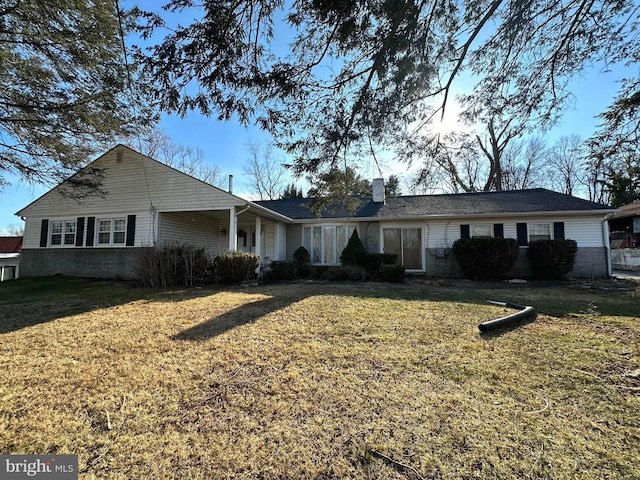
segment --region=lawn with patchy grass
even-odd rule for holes
[[[337,478],[370,479],[462,478],[640,479],[640,295],[635,288],[618,289],[610,284],[510,285],[449,282],[392,286],[304,283],[225,289],[210,288],[166,291],[133,288],[127,284],[56,277],[5,282],[0,287],[0,453],[78,454],[81,478],[138,479],[190,478],[215,479]],[[536,305],[541,313],[536,321],[490,334],[479,334],[477,323],[507,314],[504,309],[484,303],[489,299]]]

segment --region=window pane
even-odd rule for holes
[[[550,224],[529,224],[529,241],[542,240],[547,240],[551,239],[550,228]]]
[[[126,220],[124,219],[115,219],[114,222],[114,232],[125,232],[126,230]]]
[[[98,236],[98,244],[109,244],[110,242],[110,233],[106,232],[108,233],[99,233]]]
[[[62,239],[62,235],[60,234],[52,234],[51,237],[51,245],[61,245]]]
[[[52,234],[61,234],[62,232],[63,226],[63,222],[59,222],[57,221],[55,222],[51,222],[51,230]]]
[[[311,228],[309,227],[304,227],[303,230],[303,246],[307,249],[308,253],[312,251],[311,232]]]
[[[402,231],[403,237],[403,263],[406,269],[422,269],[421,238],[421,229],[405,229]]]
[[[329,264],[336,264],[336,253],[334,249],[334,241],[335,227],[323,227],[324,245],[324,263]]]
[[[114,244],[121,244],[125,243],[125,232],[114,232],[113,241]]]
[[[475,224],[471,226],[471,237],[492,237],[492,228],[491,224]]]
[[[396,263],[398,264],[402,263],[401,233],[401,229],[397,228],[391,228],[387,229],[383,229],[384,253],[393,254],[397,254],[398,256]]]
[[[313,263],[321,263],[322,259],[321,258],[321,242],[322,238],[321,237],[322,231],[321,227],[313,227],[313,234],[311,255]]]
[[[64,224],[64,245],[74,245],[75,243],[76,221],[66,221]]]
[[[111,226],[111,220],[100,220],[99,223],[99,232],[110,232]]]

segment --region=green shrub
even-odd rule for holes
[[[252,279],[256,277],[256,270],[260,262],[260,257],[253,253],[234,251],[236,252],[226,252],[215,257],[214,262],[215,277],[217,283],[228,284],[237,284]]]
[[[326,269],[322,277],[324,280],[335,281],[351,281],[355,282],[366,281],[367,277],[367,273],[363,266],[348,265],[350,266],[337,266]]]
[[[541,279],[563,279],[573,268],[577,251],[577,244],[575,240],[537,240],[529,243],[528,254],[534,277]]]
[[[304,246],[300,246],[298,249],[297,248],[293,254],[293,256],[294,260],[300,264],[307,263],[311,262],[310,261],[310,255],[308,251]]]
[[[465,277],[478,280],[493,280],[505,278],[508,272],[514,267],[519,255],[519,249],[517,240],[509,238],[471,238],[457,240],[453,245],[453,253]]]
[[[272,261],[270,265],[271,273],[269,279],[274,281],[289,280],[296,278],[296,274],[298,269],[297,263],[293,261]]]
[[[311,265],[307,264],[299,264],[297,270],[297,277],[304,279],[312,278],[313,274],[313,268]]]
[[[383,254],[367,253],[361,257],[361,265],[366,269],[369,279],[375,279],[380,278],[381,268],[384,263],[384,259]]]
[[[395,283],[402,282],[404,278],[405,274],[405,269],[404,265],[382,265],[381,270],[381,280],[385,282],[391,282]]]
[[[367,253],[366,249],[359,238],[357,230],[355,228],[346,246],[343,250],[340,257],[341,264],[344,266],[355,265],[361,265],[363,256]]]
[[[398,254],[382,253],[384,254],[380,254],[382,257],[384,266],[385,265],[392,265],[396,264],[398,256]]]
[[[196,280],[205,280],[210,270],[210,261],[204,249],[188,244],[169,242],[152,247],[139,249],[135,268],[138,281],[145,286],[158,287],[192,286]]]

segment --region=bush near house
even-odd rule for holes
[[[355,228],[346,246],[343,250],[340,257],[340,261],[343,266],[356,265],[362,265],[363,258],[367,253],[366,249],[359,238],[357,230]]]
[[[322,276],[322,280],[337,281],[344,281],[363,282],[367,280],[367,272],[364,267],[357,265],[349,265],[345,266],[336,266],[327,268]]]
[[[253,253],[234,251],[236,252],[228,252],[218,255],[214,260],[214,266],[216,282],[224,284],[237,284],[257,277],[256,271],[260,262],[260,256]]]
[[[294,251],[293,256],[294,260],[300,264],[309,263],[311,260],[310,254],[307,249],[303,246],[300,246],[299,248]]]
[[[453,245],[453,253],[460,266],[464,276],[475,280],[495,280],[505,278],[508,272],[515,266],[519,253],[518,240],[507,238],[470,238],[457,240]]]
[[[381,277],[382,265],[394,265],[398,256],[397,254],[375,253],[366,253],[362,258],[361,265],[366,269],[369,279],[380,279]]]
[[[577,251],[577,242],[574,240],[566,239],[564,240],[537,240],[529,243],[528,254],[532,270],[535,277],[539,279],[563,279],[573,268]]]
[[[295,279],[297,277],[298,267],[298,263],[293,261],[272,261],[270,265],[270,272],[268,276],[268,280],[276,281],[291,280]]]
[[[381,266],[381,281],[387,282],[398,283],[403,281],[405,274],[405,269],[404,265],[388,265],[386,264]]]
[[[174,243],[167,243],[160,245],[139,250],[136,267],[137,278],[142,285],[152,287],[193,286],[195,280],[206,278],[211,270],[211,263],[205,252],[204,248],[199,248],[190,244]]]

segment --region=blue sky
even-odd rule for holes
[[[270,138],[256,127],[245,128],[235,121],[221,122],[214,118],[208,118],[191,111],[185,119],[174,116],[163,115],[159,126],[167,132],[178,144],[194,147],[199,147],[204,151],[206,161],[219,167],[224,175],[234,174],[234,193],[244,196],[250,191],[242,170],[248,156],[246,145],[248,141],[268,142]],[[546,134],[547,144],[551,145],[556,139],[564,135],[577,134],[584,138],[589,137],[599,123],[596,115],[604,111],[616,94],[618,87],[617,81],[621,78],[622,73],[619,69],[605,70],[600,67],[595,67],[573,81],[571,90],[575,97],[574,107],[567,110],[559,124],[551,131]],[[44,193],[48,188],[23,184],[14,178],[8,178],[11,184],[0,191],[0,233],[10,224],[22,224],[20,219],[13,214]],[[390,163],[383,175],[387,177],[392,174],[403,174],[406,170],[406,165],[401,168]],[[372,166],[361,171],[363,176],[377,176]]]

